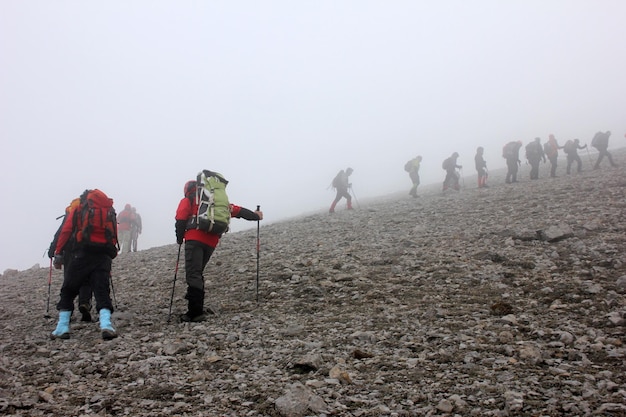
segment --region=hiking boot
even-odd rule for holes
[[[81,317],[81,321],[86,322],[90,322],[92,321],[92,317],[90,313],[90,306],[86,304],[82,304],[79,306],[79,310],[82,315]]]
[[[118,335],[111,323],[111,310],[107,309],[102,309],[99,311],[100,325],[101,333],[103,340],[111,340],[119,336]]]
[[[207,321],[208,317],[206,313],[202,313],[198,315],[194,316],[193,317],[190,313],[186,313],[180,316],[181,323],[182,322],[194,322],[194,323]]]
[[[50,335],[51,339],[70,339],[70,323],[71,311],[60,311],[57,326],[54,331]]]

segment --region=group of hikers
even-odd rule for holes
[[[587,144],[582,146],[579,139],[569,140],[561,146],[557,141],[554,135],[550,134],[548,140],[542,145],[540,137],[536,138],[525,146],[525,156],[531,168],[530,173],[530,180],[539,180],[539,169],[541,162],[550,162],[550,177],[556,177],[559,150],[563,150],[566,155],[566,173],[571,175],[572,165],[576,162],[576,172],[582,172],[582,162],[577,150],[588,149]],[[517,182],[518,169],[521,164],[520,151],[523,145],[522,141],[511,141],[504,145],[502,156],[506,159],[507,171],[505,180],[507,184]],[[451,188],[459,192],[460,186],[459,182],[460,176],[459,171],[462,167],[457,161],[459,154],[455,151],[451,156],[445,159],[442,164],[442,168],[447,172],[442,186],[444,192]],[[608,150],[610,131],[600,132],[595,133],[590,145],[598,150],[598,156],[593,169],[598,169],[605,156],[613,167],[617,166]],[[423,159],[420,155],[406,162],[404,169],[408,173],[412,183],[409,195],[417,198],[417,188],[420,182],[419,177],[420,164]],[[478,188],[488,188],[487,181],[488,175],[487,166],[484,156],[484,147],[478,147],[474,158],[477,174]]]
[[[78,308],[81,314],[81,321],[92,322],[91,309],[91,299],[95,299],[102,339],[109,340],[119,337],[111,318],[114,308],[110,297],[112,261],[119,253],[137,249],[132,236],[141,233],[141,218],[129,203],[117,216],[113,206],[113,200],[99,189],[87,189],[68,206],[62,223],[54,237],[48,252],[51,262],[50,269],[63,269],[63,280],[56,308],[59,314],[56,327],[49,336],[53,339],[70,339],[70,322],[74,309],[74,299],[78,296]],[[255,211],[230,203],[225,192],[227,181],[220,174],[205,170],[195,179],[185,183],[183,196],[175,212],[175,235],[179,257],[183,242],[187,290],[185,297],[188,307],[186,312],[179,317],[182,322],[201,322],[207,319],[204,303],[205,278],[203,272],[221,237],[227,231],[230,217],[241,218],[251,221],[263,220],[263,214],[258,207]],[[212,180],[222,185],[215,187],[208,184]]]

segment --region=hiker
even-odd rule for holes
[[[184,196],[180,201],[176,211],[175,220],[175,230],[176,240],[179,245],[185,242],[185,268],[187,291],[185,297],[188,301],[188,311],[180,317],[182,322],[201,322],[207,320],[207,314],[204,309],[205,287],[205,280],[203,272],[222,235],[192,227],[194,217],[198,210],[198,204],[196,198],[197,180],[190,180],[184,186]],[[263,213],[258,210],[254,212],[246,208],[231,204],[226,200],[224,204],[228,205],[230,217],[241,218],[251,221],[258,221],[263,219]]]
[[[422,158],[421,156],[417,156],[406,163],[404,168],[406,172],[408,172],[410,178],[412,182],[412,187],[409,192],[409,195],[413,196],[414,198],[417,197],[417,188],[420,183],[419,171]]]
[[[484,152],[484,147],[478,147],[476,152],[475,159],[475,167],[477,172],[478,180],[478,188],[488,188],[486,182],[488,177],[486,161],[485,161],[483,156]]]
[[[611,133],[609,130],[605,132],[597,132],[592,140],[591,145],[597,149],[599,153],[598,158],[594,166],[594,169],[598,169],[601,161],[606,155],[611,165],[611,166],[615,167],[618,165],[613,161],[612,156],[608,151],[608,144]]]
[[[446,171],[446,176],[443,183],[443,191],[445,192],[450,186],[457,191],[461,190],[460,189],[459,180],[459,176],[456,171],[456,169],[462,169],[462,166],[457,164],[457,159],[459,155],[456,151],[451,156],[445,159],[442,164],[442,168]]]
[[[86,322],[92,322],[91,311],[91,307],[92,291],[89,282],[85,281],[80,287],[78,295],[78,308],[81,314],[81,321]],[[48,252],[48,258],[53,259],[55,255],[56,248],[61,231],[67,219],[69,212],[80,204],[80,198],[76,198],[66,207],[61,224],[57,230],[50,245]],[[68,242],[67,242],[63,251],[61,252],[63,268],[64,279],[65,281],[71,259],[72,247],[74,242],[71,236]]]
[[[129,253],[131,250],[131,235],[132,213],[132,208],[130,204],[126,204],[123,210],[119,213],[117,217],[118,223],[118,231],[120,246],[120,253]]]
[[[138,237],[142,232],[142,225],[141,216],[136,212],[136,208],[132,206],[131,211],[131,218],[130,241],[130,245],[132,252],[137,252],[137,243]]]
[[[67,265],[57,307],[59,318],[56,329],[51,333],[51,339],[69,339],[70,335],[69,323],[73,308],[73,299],[79,294],[81,286],[88,282],[92,289],[96,302],[96,309],[99,313],[99,321],[102,338],[108,341],[118,336],[111,322],[111,316],[114,311],[110,296],[110,281],[112,261],[117,255],[117,224],[113,207],[113,200],[107,197],[101,190],[85,190],[81,196],[79,205],[70,210],[61,229],[54,253],[54,268],[59,269],[63,268],[63,253],[68,250],[71,260]]]
[[[546,157],[539,137],[536,137],[533,142],[528,143],[525,148],[526,152],[526,157],[528,161],[531,166],[530,177],[531,180],[535,180],[539,178],[539,166],[541,161],[546,162]]]
[[[550,134],[548,141],[544,145],[544,152],[550,162],[551,166],[550,171],[550,177],[556,177],[556,173],[558,158],[558,150],[564,148],[558,145],[558,143],[553,134]]]
[[[521,164],[519,157],[519,151],[522,146],[522,141],[511,141],[506,144],[503,148],[503,156],[506,160],[507,168],[507,172],[505,182],[508,184],[517,182],[517,175],[519,167]]]
[[[577,163],[577,171],[578,173],[582,172],[582,161],[580,157],[577,152],[579,149],[583,149],[587,148],[587,145],[581,146],[578,138],[573,140],[568,140],[565,144],[563,148],[567,156],[567,164],[566,173],[569,175],[571,171],[571,166],[575,160]]]
[[[347,209],[349,210],[353,209],[352,204],[352,198],[349,192],[349,188],[351,187],[351,183],[349,183],[349,177],[353,172],[352,168],[348,167],[345,171],[341,170],[335,177],[332,182],[332,187],[336,189],[336,196],[329,209],[329,213],[334,213],[336,205],[341,199],[341,198],[345,198],[347,201]]]

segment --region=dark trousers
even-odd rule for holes
[[[599,167],[600,163],[603,159],[606,156],[612,166],[616,166],[612,158],[612,155],[605,149],[599,149],[598,148],[599,152],[598,158],[594,166],[595,170]]]
[[[530,178],[530,179],[534,180],[539,178],[539,168],[541,160],[536,160],[532,159],[534,160],[529,160],[529,164],[531,165]]]
[[[203,273],[204,269],[209,261],[211,256],[215,249],[207,245],[197,241],[185,241],[185,267],[187,288],[187,292],[185,297],[188,301],[188,312],[191,317],[197,316],[203,313],[204,307],[204,295],[205,281]]]
[[[557,167],[558,155],[554,155],[556,156],[549,156],[548,158],[550,162],[551,165],[550,174],[551,177],[556,177],[556,171]]]
[[[581,172],[582,170],[582,161],[578,154],[573,154],[571,153],[567,155],[567,166],[566,170],[567,174],[570,174],[571,170],[571,166],[575,160],[577,163],[577,172]]]
[[[112,260],[107,254],[78,251],[73,253],[65,274],[63,283],[60,294],[60,299],[57,305],[57,310],[62,311],[73,311],[74,306],[73,300],[80,292],[85,283],[90,286],[96,301],[96,308],[98,311],[105,308],[112,312],[114,311],[110,296],[110,281]]]
[[[518,159],[508,158],[507,157],[506,163],[507,161],[507,166],[508,170],[506,175],[506,179],[505,181],[506,183],[517,182],[518,163]]]

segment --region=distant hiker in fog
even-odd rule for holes
[[[451,156],[445,159],[442,164],[442,168],[446,171],[446,176],[443,183],[443,189],[444,193],[449,187],[451,187],[458,192],[460,190],[459,179],[459,174],[457,174],[456,169],[462,169],[462,166],[457,164],[457,160],[459,156],[458,152],[454,152]]]
[[[594,166],[594,169],[598,169],[601,161],[606,156],[613,167],[616,167],[617,165],[613,160],[611,155],[608,151],[608,147],[609,139],[611,132],[607,131],[605,132],[597,132],[593,138],[591,144],[593,147],[597,149],[599,153],[598,158]]]
[[[111,322],[113,307],[110,296],[110,283],[112,260],[118,253],[117,249],[116,218],[112,199],[98,189],[85,191],[81,196],[79,205],[71,209],[62,228],[55,248],[53,265],[57,269],[63,268],[63,253],[68,249],[71,253],[71,259],[64,274],[64,279],[57,308],[59,315],[57,326],[51,334],[51,339],[70,339],[70,319],[73,308],[73,300],[79,293],[81,287],[87,282],[91,285],[96,302],[102,338],[108,341],[118,336]]]
[[[577,152],[579,149],[583,149],[587,148],[587,145],[581,146],[578,138],[573,140],[568,140],[565,144],[563,149],[567,156],[567,166],[566,171],[569,176],[571,171],[571,167],[574,161],[578,162],[577,163],[577,171],[578,173],[582,172],[582,161],[580,157]]]
[[[544,152],[550,162],[551,166],[550,171],[550,177],[556,177],[556,173],[558,157],[558,150],[564,148],[560,146],[559,147],[558,143],[553,134],[550,134],[548,141],[544,145]]]
[[[332,187],[336,189],[336,196],[329,209],[329,213],[334,213],[337,203],[344,197],[347,201],[347,209],[350,210],[352,209],[352,198],[349,192],[349,189],[351,185],[349,181],[349,177],[353,172],[353,168],[347,168],[344,172],[344,170],[339,171],[332,181]]]
[[[506,160],[507,166],[507,172],[505,182],[508,183],[517,183],[517,175],[519,167],[521,164],[519,157],[519,151],[522,146],[522,141],[513,141],[506,144],[503,148],[503,156]]]
[[[545,164],[546,158],[543,148],[541,144],[541,140],[538,136],[534,141],[526,145],[525,149],[526,153],[526,157],[528,161],[531,166],[530,177],[531,180],[535,180],[539,178],[539,166],[542,160]]]
[[[131,235],[132,213],[132,208],[130,204],[126,204],[123,210],[119,213],[117,217],[118,221],[118,233],[121,253],[127,253],[131,251]]]
[[[88,281],[85,281],[80,287],[78,297],[79,310],[81,314],[81,321],[88,322],[92,321],[91,312],[91,306],[92,292],[91,287]],[[76,198],[66,207],[62,222],[55,234],[48,250],[48,257],[54,260],[57,245],[61,231],[66,221],[71,210],[79,206],[80,202],[80,198]],[[64,280],[68,279],[67,275],[72,257],[72,251],[74,244],[73,238],[70,238],[60,253],[62,260],[61,260],[63,271]]]
[[[196,198],[198,180],[190,180],[184,186],[184,196],[180,201],[175,214],[175,228],[176,242],[181,246],[184,241],[185,265],[185,270],[187,289],[185,297],[188,302],[188,311],[180,317],[181,322],[201,322],[206,321],[208,317],[204,309],[205,291],[205,279],[203,272],[220,240],[222,233],[209,232],[201,228],[198,218],[198,202]],[[263,219],[263,214],[260,210],[254,211],[229,203],[223,187],[219,197],[216,190],[214,201],[216,211],[225,211],[226,219],[230,220],[230,217],[241,218],[251,221],[258,221]],[[206,200],[200,199],[200,206]],[[223,181],[227,181],[219,176]]]
[[[142,223],[141,216],[136,212],[136,208],[132,206],[130,237],[130,241],[131,241],[130,245],[133,252],[137,251],[138,236],[142,233]]]
[[[422,160],[422,156],[417,156],[406,163],[404,167],[405,171],[408,172],[410,178],[412,182],[412,187],[409,192],[409,196],[410,195],[414,197],[417,197],[417,187],[419,186],[420,182],[419,174],[420,164]]]
[[[486,183],[488,175],[487,172],[487,167],[486,162],[483,157],[484,151],[484,147],[478,147],[475,157],[475,167],[477,172],[478,178],[478,188],[488,188]]]

